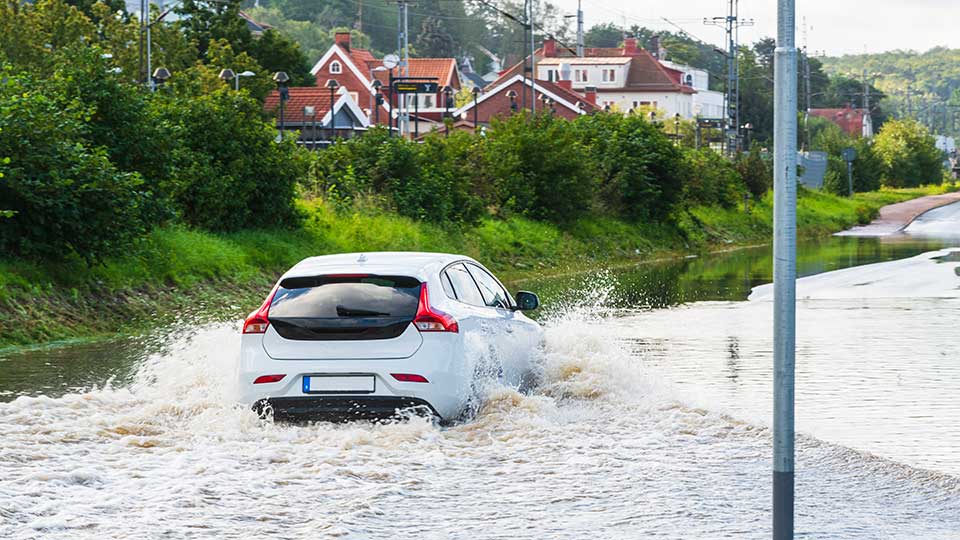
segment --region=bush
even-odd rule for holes
[[[106,255],[120,251],[145,232],[152,217],[148,211],[152,197],[139,174],[119,171],[111,162],[103,149],[92,147],[84,141],[85,123],[91,112],[75,103],[65,104],[44,95],[41,84],[24,76],[8,77],[0,88],[0,155],[5,155],[0,172],[5,180],[0,186],[0,199],[13,216],[0,222],[0,251],[24,256],[60,259],[74,252],[90,263]]]
[[[452,133],[448,139],[438,135],[429,135],[422,144],[391,136],[386,129],[377,128],[358,138],[337,144],[319,153],[311,174],[312,187],[315,194],[323,194],[333,202],[351,204],[361,197],[378,198],[382,204],[404,216],[436,222],[475,224],[484,213],[484,201],[480,195],[488,190],[478,185],[474,178],[482,170],[483,140],[466,133]]]
[[[725,159],[716,152],[707,148],[696,150],[687,150],[684,154],[683,168],[685,176],[683,186],[683,200],[689,204],[708,205],[715,205],[729,208],[737,205],[747,191],[747,187],[734,164]]]
[[[293,136],[279,143],[275,140],[276,132],[272,125],[263,121],[260,103],[240,93],[222,89],[205,95],[187,98],[159,95],[152,101],[160,121],[168,124],[171,135],[178,143],[170,156],[174,169],[173,176],[162,183],[163,190],[173,200],[182,220],[188,224],[216,231],[226,231],[292,225],[296,217],[294,202],[298,180],[307,171],[307,153],[297,148]]]
[[[578,118],[574,123],[578,136],[587,147],[583,157],[574,157],[577,161],[590,163],[599,188],[601,201],[607,211],[635,220],[657,220],[665,218],[679,200],[682,188],[680,150],[663,133],[659,128],[642,117],[602,113]],[[571,149],[559,151],[572,157]]]
[[[596,176],[587,157],[589,153],[569,122],[548,113],[536,115],[518,114],[504,120],[494,120],[487,136],[485,163],[490,175],[495,179],[500,205],[507,210],[529,217],[559,223],[569,223],[593,210],[595,199]]]
[[[892,120],[885,123],[875,142],[875,150],[885,168],[882,181],[884,186],[893,187],[914,187],[922,185],[940,183],[942,179],[942,155],[936,147],[934,138],[925,127],[915,120],[907,119],[903,120]]]
[[[846,162],[841,157],[844,148],[853,148],[856,152],[857,156],[853,163],[853,188],[855,192],[873,191],[879,189],[884,167],[882,162],[875,151],[873,141],[865,138],[854,138],[847,135],[837,126],[831,123],[817,131],[813,138],[813,148],[828,153],[828,166],[824,181],[824,190],[839,195],[847,195],[849,191],[849,182]]]
[[[753,196],[755,200],[760,200],[766,192],[773,188],[773,177],[772,162],[763,159],[758,149],[755,148],[746,153],[741,154],[736,163],[736,168],[743,181],[747,188]]]

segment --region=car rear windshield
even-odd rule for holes
[[[413,319],[418,309],[420,289],[420,281],[412,277],[363,275],[359,276],[326,276],[287,278],[281,282],[270,306],[269,314],[271,318],[313,318],[396,317]]]
[[[415,317],[419,306],[420,281],[412,277],[364,275],[328,276],[288,278],[281,282],[269,309],[269,319],[279,335],[285,339],[318,341],[329,340],[365,340],[390,339],[400,336]]]

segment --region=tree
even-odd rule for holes
[[[61,259],[75,253],[89,262],[123,250],[146,231],[151,217],[147,211],[152,195],[139,174],[120,171],[111,163],[105,150],[91,145],[86,140],[86,120],[92,111],[76,100],[65,100],[30,76],[6,73],[7,82],[0,87],[0,152],[6,155],[0,166],[4,181],[0,186],[0,198],[15,214],[0,227],[0,251],[26,257]]]
[[[928,130],[917,121],[910,119],[892,120],[886,123],[880,133],[875,139],[874,147],[885,168],[882,184],[890,187],[914,187],[919,185],[940,183],[942,179],[942,155],[935,145],[935,140]]]
[[[584,34],[584,42],[587,47],[607,47],[611,48],[620,46],[623,41],[624,30],[613,23],[608,22],[591,26]]]
[[[441,19],[434,17],[429,17],[423,20],[420,32],[416,40],[416,46],[419,53],[426,57],[453,57],[457,52],[457,46],[455,41],[446,29]]]
[[[271,73],[282,71],[286,72],[291,78],[291,85],[298,86],[312,86],[315,82],[315,78],[310,72],[311,66],[297,43],[288,39],[275,30],[268,29],[258,39],[253,41],[247,51],[257,62],[261,66]]]

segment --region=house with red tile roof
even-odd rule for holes
[[[854,137],[873,137],[873,125],[871,116],[866,109],[854,109],[849,104],[844,108],[822,109],[810,109],[807,114],[829,120],[837,125],[847,134]]]
[[[326,146],[336,138],[350,138],[370,128],[367,112],[359,107],[348,92],[334,92],[332,108],[330,89],[311,87],[294,87],[288,89],[288,99],[284,101],[281,116],[280,95],[275,91],[267,96],[264,103],[265,110],[272,112],[277,120],[277,124],[280,128],[282,115],[282,130],[300,132],[298,143],[312,149]]]
[[[623,48],[585,48],[583,56],[577,56],[574,51],[558,46],[554,39],[545,40],[542,47],[535,51],[536,79],[554,82],[570,81],[572,91],[584,93],[589,89],[596,89],[596,104],[602,108],[620,110],[625,114],[640,109],[659,109],[666,117],[678,114],[683,118],[704,117],[722,117],[724,109],[722,93],[709,90],[709,76],[706,71],[678,64],[661,61],[657,56],[638,46],[636,38],[625,38]],[[522,62],[505,71],[492,87],[522,72]]]
[[[581,115],[593,113],[601,109],[595,103],[595,93],[580,94],[572,90],[569,79],[554,82],[541,80],[534,81],[518,73],[508,78],[502,78],[494,85],[490,85],[481,92],[474,101],[469,102],[454,112],[455,117],[471,123],[475,122],[481,126],[488,125],[493,117],[506,117],[522,109],[530,110],[531,101],[536,100],[533,108],[537,111],[549,111],[553,114],[569,119],[573,119]]]
[[[335,34],[335,42],[315,64],[311,70],[316,79],[316,89],[289,88],[290,98],[298,100],[295,106],[288,102],[284,105],[289,110],[305,107],[313,107],[319,117],[326,118],[330,105],[328,81],[335,80],[337,84],[336,94],[346,96],[366,115],[368,124],[388,125],[392,112],[400,101],[400,95],[391,95],[389,88],[390,78],[398,75],[397,69],[387,69],[369,50],[353,47],[349,31]],[[411,58],[409,64],[409,77],[434,78],[438,84],[438,91],[434,93],[404,95],[411,112],[418,109],[419,117],[410,120],[422,132],[441,126],[442,119],[453,107],[452,102],[448,109],[442,88],[450,86],[455,94],[460,88],[460,78],[455,58]],[[267,100],[274,105],[266,110],[273,111],[279,103],[279,95],[275,90]],[[382,86],[378,92],[373,81],[378,81]],[[377,106],[379,92],[382,105]],[[330,129],[325,124],[317,128]]]

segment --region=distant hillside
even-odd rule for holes
[[[909,111],[941,132],[946,125],[946,132],[957,133],[956,125],[960,120],[960,50],[938,47],[922,53],[898,50],[874,54],[850,55],[820,58],[823,64],[824,71],[832,75],[842,75],[860,80],[865,69],[871,77],[877,74],[874,85],[888,95],[885,107],[888,113],[903,115],[908,113],[907,89],[911,91]]]

